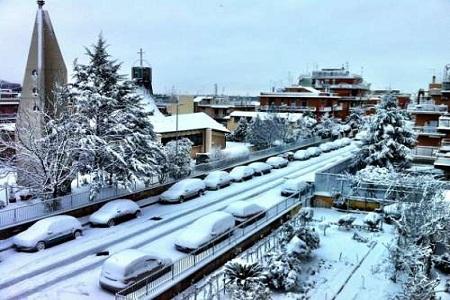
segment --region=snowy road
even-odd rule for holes
[[[101,264],[106,256],[95,256],[96,251],[107,250],[113,253],[128,248],[157,249],[162,253],[175,259],[184,255],[173,249],[173,240],[179,230],[200,216],[216,210],[222,209],[228,204],[237,200],[247,199],[270,207],[283,198],[279,195],[284,176],[294,177],[305,176],[312,180],[315,173],[342,158],[349,155],[353,145],[304,161],[290,163],[288,167],[280,170],[274,170],[271,174],[255,178],[247,182],[234,184],[219,191],[208,192],[205,196],[178,205],[154,205],[144,208],[143,215],[140,219],[124,223],[113,228],[95,228],[86,230],[84,236],[78,240],[65,243],[46,250],[40,253],[17,253],[12,250],[2,254],[3,261],[0,266],[2,274],[12,274],[0,280],[4,297],[8,298],[21,297],[34,293],[30,298],[37,299],[79,299],[83,296],[92,299],[94,294],[96,299],[102,298],[109,299],[112,295],[104,292],[97,285],[99,272]],[[154,216],[162,216],[162,221],[153,221],[148,219]]]

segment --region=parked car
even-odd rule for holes
[[[306,151],[310,158],[311,157],[315,157],[320,156],[322,152],[320,148],[318,147],[310,147],[306,149]]]
[[[172,270],[172,263],[171,259],[162,257],[156,254],[148,253],[135,249],[126,249],[110,256],[103,264],[99,280],[99,283],[102,288],[111,291],[116,292],[129,286],[143,278],[151,275],[149,278],[150,281],[162,276]],[[136,285],[136,289],[141,288]]]
[[[61,215],[57,216],[49,217],[38,221],[22,233],[20,233],[13,238],[13,243],[17,250],[35,250],[39,251],[43,250],[49,246],[60,242],[74,238],[79,238],[82,234],[82,227],[80,222],[74,217],[66,215]]]
[[[322,152],[328,152],[334,149],[332,147],[330,143],[330,142],[326,142],[326,143],[321,144],[319,147]]]
[[[213,171],[208,174],[204,180],[207,189],[214,190],[230,185],[232,181],[232,179],[228,172],[218,170],[220,171]]]
[[[233,168],[231,172],[229,173],[233,181],[235,181],[235,182],[247,180],[252,178],[254,174],[254,169],[248,166],[238,166],[234,168]]]
[[[281,193],[282,196],[289,196],[293,195],[304,194],[307,190],[309,186],[309,185],[306,181],[297,179],[287,179],[283,184],[282,186]]]
[[[345,137],[341,139],[341,142],[343,146],[347,146],[351,144],[351,139],[347,137]]]
[[[338,149],[342,147],[340,140],[336,140],[332,142],[330,142],[330,147],[334,150]]]
[[[258,175],[256,176],[267,174],[271,172],[272,168],[272,166],[266,163],[262,162],[254,162],[247,165],[250,167],[254,170],[254,175]]]
[[[206,248],[227,238],[232,234],[231,230],[235,225],[235,219],[231,214],[223,211],[216,211],[198,219],[186,227],[179,235],[175,242],[175,247],[178,251],[189,253],[191,252],[198,253]]]
[[[277,155],[280,157],[287,159],[289,161],[295,160],[294,159],[294,152],[288,151],[290,152],[285,152],[281,154]]]
[[[141,215],[141,211],[139,205],[135,202],[131,200],[127,199],[118,199],[109,202],[105,204],[97,211],[90,216],[89,220],[92,225],[102,225],[113,226],[118,222],[130,219],[139,217]]]
[[[236,225],[249,221],[247,224],[250,224],[265,216],[265,208],[255,203],[244,201],[236,201],[227,206],[225,211],[231,214],[235,219]]]
[[[295,160],[305,160],[309,158],[310,156],[308,152],[306,151],[308,150],[299,150],[295,152],[294,157]]]
[[[180,202],[180,203],[189,198],[202,195],[206,191],[206,186],[203,180],[196,178],[187,178],[189,179],[184,179],[178,182],[173,185],[166,191],[160,195],[160,203],[167,203]]]
[[[287,166],[288,164],[288,160],[281,157],[271,157],[266,160],[266,163],[270,165],[274,168],[282,168]]]

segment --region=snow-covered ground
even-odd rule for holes
[[[1,254],[2,261],[0,268],[3,274],[10,274],[0,278],[0,287],[5,298],[21,297],[30,294],[29,299],[111,299],[112,295],[101,290],[98,286],[98,277],[101,265],[106,257],[94,255],[99,251],[107,250],[113,253],[128,248],[136,248],[156,250],[175,259],[184,255],[174,250],[173,241],[180,229],[199,217],[213,211],[225,208],[227,204],[237,200],[254,201],[268,208],[283,199],[280,195],[280,188],[285,176],[293,177],[304,176],[310,180],[317,171],[329,166],[350,155],[350,151],[355,146],[349,146],[305,161],[297,161],[290,163],[288,167],[279,170],[275,170],[270,174],[255,178],[243,183],[236,183],[219,191],[210,191],[204,196],[181,204],[171,205],[153,205],[143,209],[143,216],[136,220],[130,221],[112,228],[86,228],[83,238],[52,247],[40,253],[18,253],[13,250],[9,250]],[[155,216],[163,217],[161,221],[149,220]]]

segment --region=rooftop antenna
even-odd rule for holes
[[[44,7],[45,1],[43,0],[38,0],[37,2],[39,10],[40,9],[42,9],[43,5]]]
[[[361,65],[361,75],[360,73],[361,77],[363,77],[364,69],[363,65],[362,67]]]

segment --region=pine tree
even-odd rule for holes
[[[397,108],[396,101],[396,97],[392,95],[386,95],[378,107],[377,112],[370,120],[368,126],[368,131],[367,135],[363,141],[363,145],[358,155],[354,168],[361,169],[368,165],[372,165],[392,169],[402,169],[408,166],[411,159],[409,154],[411,149],[416,144],[416,137],[412,129],[407,125],[404,114]]]
[[[141,107],[142,100],[140,96],[135,93],[135,88],[131,82],[125,81],[125,77],[119,74],[120,64],[113,60],[107,52],[107,46],[105,40],[100,36],[96,44],[90,49],[86,48],[86,54],[90,62],[86,65],[75,62],[73,92],[75,116],[81,127],[80,132],[82,136],[79,142],[81,151],[77,158],[79,165],[83,166],[83,172],[92,174],[92,186],[94,194],[106,182],[110,184],[114,182],[127,185],[138,178],[144,181],[158,174],[158,159],[162,156],[160,145],[155,141],[156,137],[149,119],[150,114]]]
[[[350,126],[351,134],[352,136],[362,128],[366,122],[366,119],[364,115],[364,111],[360,108],[355,108],[346,119],[345,124],[349,125]]]
[[[179,179],[184,177],[189,176],[192,170],[191,165],[191,158],[192,142],[186,138],[182,138],[177,141],[175,140],[168,142],[165,147],[165,153],[167,160],[165,164],[167,169],[163,170],[171,177],[175,179]]]
[[[248,131],[249,124],[246,118],[245,117],[241,117],[238,123],[236,129],[226,138],[230,141],[241,142],[245,142]]]
[[[261,118],[257,115],[251,122],[249,126],[247,137],[247,141],[253,145],[257,149],[262,149],[270,147],[273,141],[273,134],[274,128],[268,128],[267,123]]]

